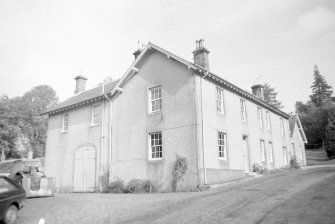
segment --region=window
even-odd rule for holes
[[[67,132],[68,131],[69,119],[69,115],[70,114],[67,113],[63,114],[63,121],[62,130],[63,132]]]
[[[17,187],[15,186],[3,177],[0,177],[0,193],[5,193],[15,190],[17,190]]]
[[[224,113],[224,108],[223,93],[223,89],[222,89],[218,87],[216,88],[217,92],[217,112]]]
[[[151,133],[149,134],[150,146],[150,159],[153,160],[157,160],[162,158],[162,134],[161,132],[157,132],[155,133]]]
[[[260,145],[261,157],[261,161],[264,162],[265,162],[265,149],[264,140],[260,140]]]
[[[242,121],[246,122],[247,121],[246,110],[246,105],[245,100],[241,99],[240,101],[241,105],[241,111]]]
[[[280,122],[281,134],[284,135],[285,134],[284,129],[284,123],[282,118],[280,118]]]
[[[162,99],[161,86],[157,86],[159,87],[150,88],[149,90],[150,98],[150,112],[156,112],[161,111],[162,107]]]
[[[100,104],[95,104],[94,106],[93,104],[92,113],[92,125],[96,125],[99,124],[100,120]]]
[[[219,154],[219,158],[222,159],[226,160],[227,158],[226,149],[227,145],[226,140],[226,134],[221,132],[218,132],[218,140]]]
[[[272,164],[273,162],[273,147],[272,142],[269,142],[269,160]]]
[[[263,121],[262,112],[262,108],[258,107],[257,110],[258,113],[259,127],[261,127],[262,129],[263,125]]]
[[[267,130],[270,131],[271,131],[271,127],[270,114],[267,110],[266,112],[266,116]]]

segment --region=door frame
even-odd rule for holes
[[[82,191],[76,191],[74,190],[75,176],[75,159],[76,153],[77,151],[82,149],[85,150],[88,148],[90,148],[90,150],[94,150],[95,155],[94,162],[95,160],[94,173],[95,173],[94,177],[95,189],[97,185],[97,150],[94,144],[86,143],[88,144],[83,144],[77,147],[76,148],[73,153],[73,162],[72,179],[72,191],[75,192],[93,192],[91,191],[87,191],[86,185],[85,183],[86,181],[84,176],[83,180],[84,184],[83,189]],[[84,173],[85,171],[85,161],[83,161],[84,165],[83,168]],[[82,159],[85,160],[85,158]]]
[[[250,172],[251,169],[250,164],[250,155],[249,144],[248,135],[242,135],[242,146],[243,160],[244,172]],[[247,167],[244,166],[247,164]],[[244,157],[246,154],[246,158]],[[244,147],[245,144],[245,149]]]

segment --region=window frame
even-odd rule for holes
[[[148,95],[149,93],[149,113],[156,113],[162,111],[162,89],[160,84],[159,86],[157,86],[149,88]],[[156,90],[154,89],[158,89],[159,91],[159,93],[160,97],[156,98],[153,99],[152,96],[152,91]],[[159,103],[159,109],[153,110],[153,102],[157,102],[158,101]],[[155,95],[155,91],[153,94]],[[155,106],[157,106],[156,104]]]
[[[100,111],[101,109],[101,104],[99,103],[95,104],[93,104],[92,109],[91,122],[91,126],[96,126],[100,124],[101,120],[101,115]],[[98,118],[97,122],[95,122],[95,118],[96,114],[95,113],[95,108],[98,107],[98,115],[97,113]]]
[[[268,142],[269,146],[269,161],[270,163],[274,163],[274,156],[273,147],[273,143],[270,141]]]
[[[240,99],[240,104],[241,114],[241,118],[242,122],[247,122],[247,118],[246,105],[246,100],[241,98]]]
[[[163,159],[163,136],[161,131],[156,131],[158,132],[152,132],[148,134],[148,160],[151,161],[159,161]],[[153,147],[160,147],[160,150],[158,152],[160,155],[160,157],[154,157],[152,156],[153,152]],[[160,136],[160,138],[156,139],[151,137],[157,134],[161,135]],[[160,145],[155,143],[152,146],[152,140],[155,142],[160,140]],[[156,148],[154,153],[157,153],[157,149]]]
[[[223,132],[219,131],[216,133],[218,133],[217,138],[218,143],[218,147],[219,157],[217,157],[221,160],[227,161],[228,158],[227,153],[227,134]],[[223,141],[223,145],[222,146],[221,141]],[[223,136],[223,138],[220,138],[220,136]],[[223,152],[223,157],[222,155]]]
[[[261,107],[257,107],[258,121],[259,127],[262,128],[264,127],[263,123],[263,119],[262,108]]]
[[[262,138],[260,141],[260,145],[261,157],[261,162],[266,162],[266,158],[265,147],[265,142]]]
[[[281,135],[285,135],[284,124],[283,118],[280,118],[280,125],[281,131]]]
[[[64,133],[68,132],[69,128],[69,113],[64,113],[62,116],[62,131],[60,131]]]
[[[216,86],[216,111],[221,114],[225,114],[224,101],[224,92],[223,88],[222,88],[218,86]]]
[[[268,111],[266,111],[266,116],[267,130],[270,131],[271,131],[271,123],[270,112]]]

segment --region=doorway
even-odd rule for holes
[[[250,170],[249,165],[250,167],[249,160],[249,156],[248,141],[248,137],[245,135],[243,135],[242,138],[243,155],[244,169],[244,170],[247,174]]]
[[[76,192],[91,192],[95,191],[96,168],[96,150],[92,147],[80,147],[82,148],[78,148],[75,152],[74,159],[74,172],[73,191]]]

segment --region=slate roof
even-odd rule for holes
[[[91,102],[104,98],[105,94],[110,93],[114,88],[117,84],[119,80],[116,80],[103,85],[100,85],[94,88],[79,93],[73,96],[57,105],[54,106],[47,109],[43,114],[51,114],[59,112],[65,110],[65,108],[79,106],[78,104],[86,102]]]
[[[289,120],[290,135],[292,138],[294,130],[296,122],[297,122],[297,115],[292,115]]]

